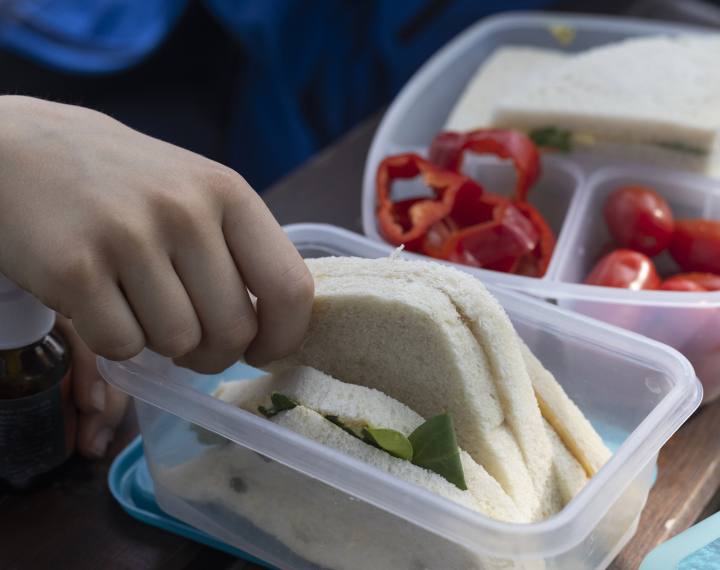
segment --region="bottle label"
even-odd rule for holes
[[[51,470],[65,461],[73,451],[76,422],[75,411],[71,395],[71,382],[72,368],[61,381],[51,388],[34,395],[18,399],[0,400],[0,478],[11,482],[20,482]]]

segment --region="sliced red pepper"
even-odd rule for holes
[[[540,160],[538,151],[535,145],[527,136],[520,132],[507,129],[482,129],[466,133],[460,133],[447,131],[439,133],[432,141],[429,152],[430,161],[442,168],[457,172],[461,169],[464,152],[469,150],[478,154],[492,154],[504,159],[513,159],[517,172],[517,181],[512,199],[521,202],[525,201],[528,190],[540,175]]]
[[[402,228],[406,232],[412,228],[413,224],[409,214],[410,209],[414,204],[428,199],[424,197],[414,198],[408,199],[394,203],[394,216],[396,221]]]
[[[430,227],[451,212],[458,192],[468,189],[472,195],[482,194],[482,187],[470,178],[459,173],[442,170],[418,155],[411,153],[387,157],[379,165],[376,178],[378,207],[377,213],[380,231],[387,241],[396,246],[404,244],[407,250],[420,252],[423,238]],[[425,184],[435,192],[435,198],[415,198],[395,203],[390,198],[392,182],[397,179],[409,179],[422,174]]]
[[[494,194],[477,191],[468,186],[464,191],[457,194],[455,202],[449,215],[445,218],[431,227],[423,243],[422,250],[426,255],[437,258],[442,258],[444,244],[453,234],[464,228],[493,220],[493,214],[495,209],[499,204],[509,202],[504,198]]]
[[[457,208],[444,220],[438,222],[431,227],[423,243],[423,252],[434,257],[471,266],[506,271],[511,271],[516,265],[523,254],[533,251],[538,244],[539,236],[532,223],[515,208],[508,199],[492,194],[484,193],[476,198],[474,205],[468,197],[465,208]],[[467,215],[467,205],[473,206],[476,216]],[[462,223],[472,219],[481,221],[470,225]],[[483,220],[483,214],[491,213],[490,220]]]
[[[541,214],[532,206],[526,202],[513,202],[513,204],[533,225],[539,234],[539,240],[535,249],[531,252],[524,255],[514,273],[534,277],[543,277],[547,270],[556,242],[554,234]]]

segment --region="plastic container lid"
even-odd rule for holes
[[[55,312],[45,306],[34,296],[20,288],[7,278],[4,274],[0,273],[0,350],[19,348],[32,344],[41,339],[51,331],[55,323]]]

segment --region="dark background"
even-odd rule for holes
[[[238,67],[242,62],[241,48],[199,1],[192,1],[174,28],[158,49],[138,65],[120,72],[102,75],[74,75],[48,69],[6,51],[0,51],[0,93],[28,95],[65,103],[80,105],[104,112],[144,133],[188,149],[220,162],[227,163],[230,119]],[[618,0],[586,1],[571,0],[553,4],[555,11],[587,12],[617,14],[633,9],[639,3]]]

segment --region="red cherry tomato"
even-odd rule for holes
[[[584,283],[590,285],[598,285],[610,287],[627,288],[633,290],[654,290],[660,288],[661,280],[651,260],[645,255],[635,251],[624,249],[620,249],[612,252],[601,259],[590,272]]]
[[[675,275],[669,279],[674,280],[675,279],[694,282],[701,286],[708,291],[713,291],[720,290],[720,276],[712,273],[704,273],[693,272],[689,273],[683,273]]]
[[[663,282],[660,287],[660,290],[669,291],[703,292],[708,292],[706,288],[694,281],[680,277],[673,277]]]
[[[679,220],[675,225],[675,232],[669,247],[669,251],[674,260],[679,264],[684,271],[695,272],[706,272],[720,274],[720,222],[714,220],[695,219],[691,220]]]
[[[626,186],[616,189],[607,199],[604,206],[604,216],[609,230],[615,241],[620,247],[633,249],[652,257],[662,252],[668,245],[672,239],[674,224],[672,212],[663,198],[651,190],[643,187],[635,186]]]

